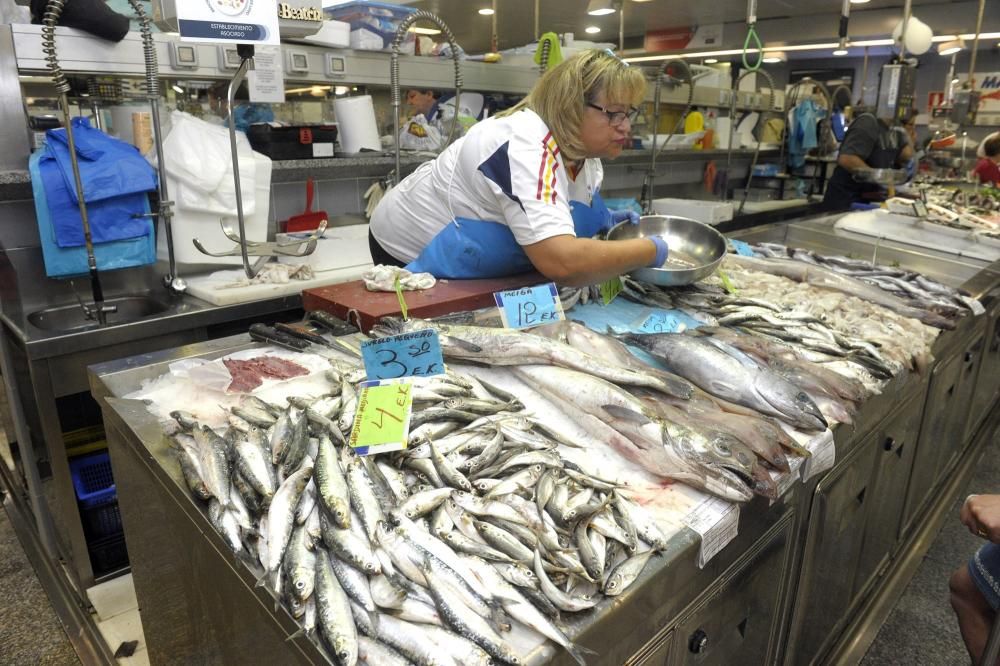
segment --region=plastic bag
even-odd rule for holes
[[[428,121],[423,114],[419,114],[409,120],[399,132],[400,148],[410,150],[438,151],[447,138],[435,124]]]
[[[232,158],[228,128],[210,124],[183,112],[175,111],[171,115],[171,130],[163,141],[166,170],[170,177],[171,193],[178,210],[207,213],[230,217],[236,209],[236,202]],[[251,215],[255,212],[255,191],[256,167],[252,149],[245,134],[237,131],[237,146],[244,214]]]

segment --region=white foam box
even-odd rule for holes
[[[731,220],[734,215],[733,203],[725,202],[669,198],[660,198],[652,201],[652,209],[655,214],[664,215],[670,215],[692,219],[713,226]]]

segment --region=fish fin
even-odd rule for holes
[[[644,425],[654,422],[646,414],[624,407],[617,405],[608,404],[602,405],[602,409],[612,417],[637,423],[639,425]]]
[[[289,635],[285,640],[287,642],[293,641],[301,636],[309,636],[304,627],[300,627],[297,631]]]
[[[452,345],[464,351],[478,354],[483,352],[483,348],[475,344],[451,335],[441,335],[442,341],[445,345]]]
[[[586,666],[586,657],[591,656],[596,656],[600,653],[578,644],[570,642],[563,646],[566,650],[580,666]]]

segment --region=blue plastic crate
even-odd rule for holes
[[[69,461],[71,476],[77,498],[84,507],[88,507],[105,503],[114,498],[116,494],[109,454],[106,450],[95,453],[74,458]]]
[[[123,532],[119,505],[116,497],[113,495],[102,503],[89,506],[80,505],[80,513],[85,534],[88,540],[104,538],[120,534]]]

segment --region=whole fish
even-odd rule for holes
[[[604,593],[609,596],[615,596],[621,593],[632,584],[644,568],[648,560],[654,552],[650,550],[634,555],[618,565],[611,573],[603,589]]]
[[[467,326],[449,326],[412,318],[406,321],[385,318],[372,331],[375,335],[394,334],[430,328],[438,331],[444,355],[453,359],[488,363],[492,365],[512,365],[543,364],[575,369],[621,384],[643,386],[677,397],[686,398],[691,394],[689,386],[678,391],[678,386],[646,372],[637,371],[580,351],[566,344],[540,336],[514,330]]]
[[[263,433],[254,426],[245,437],[238,438],[233,444],[234,460],[238,472],[264,500],[265,504],[270,501],[276,490],[276,480],[273,469],[264,446]]]
[[[736,501],[747,501],[753,496],[744,479],[730,471],[736,469],[749,471],[751,460],[740,461],[732,450],[715,449],[703,437],[699,438],[689,428],[660,419],[634,397],[607,381],[571,370],[541,366],[524,366],[514,370],[515,374],[523,378],[555,403],[597,417],[625,438],[633,446],[615,447],[620,453],[655,475],[688,483],[724,498]]]
[[[285,479],[274,495],[267,513],[267,531],[264,535],[267,546],[267,559],[264,563],[265,573],[258,584],[263,584],[267,576],[271,577],[271,583],[277,585],[277,575],[286,551],[295,523],[296,510],[305,488],[312,476],[313,468],[311,460],[306,459],[300,469]]]
[[[666,383],[674,387],[674,393],[678,395],[690,395],[693,389],[689,382],[681,378],[646,364],[629,351],[628,347],[615,338],[598,332],[581,323],[570,320],[561,320],[554,323],[532,328],[531,333],[563,342],[585,353],[608,360],[635,371],[648,373],[661,378]]]
[[[785,259],[763,259],[730,254],[726,256],[725,263],[734,265],[744,268],[782,276],[817,287],[840,292],[886,308],[903,316],[919,320],[925,324],[941,329],[950,330],[955,328],[955,322],[936,313],[913,306],[907,302],[879,288],[821,266]]]
[[[358,656],[359,661],[372,666],[406,666],[411,663],[407,658],[389,646],[377,640],[372,639],[366,636],[358,636],[359,649]]]
[[[630,334],[623,335],[622,339],[647,351],[704,390],[723,399],[749,407],[764,414],[775,416],[792,425],[807,430],[823,430],[828,426],[819,409],[805,393],[778,375],[754,363],[738,359],[706,340],[677,334]]]
[[[227,443],[212,430],[205,426],[193,430],[193,437],[198,446],[200,466],[202,478],[211,493],[225,508],[230,502],[231,473]]]
[[[311,548],[311,542],[305,528],[295,528],[290,538],[283,561],[285,579],[290,585],[290,593],[302,603],[313,594],[316,570],[315,555]]]
[[[451,627],[458,633],[481,647],[491,656],[505,663],[516,665],[521,663],[520,657],[514,652],[512,647],[504,641],[484,619],[467,608],[451,584],[449,573],[438,565],[433,558],[424,558],[423,569],[430,593],[439,611]]]
[[[335,658],[341,666],[354,666],[358,660],[358,638],[349,600],[335,575],[330,562],[330,558],[325,550],[319,549],[316,559],[315,582],[315,590],[317,610],[317,627],[324,642],[330,649]]]
[[[345,529],[350,527],[350,492],[331,439],[326,433],[320,435],[319,440],[318,453],[315,466],[315,479],[320,500],[323,506],[338,526]]]

